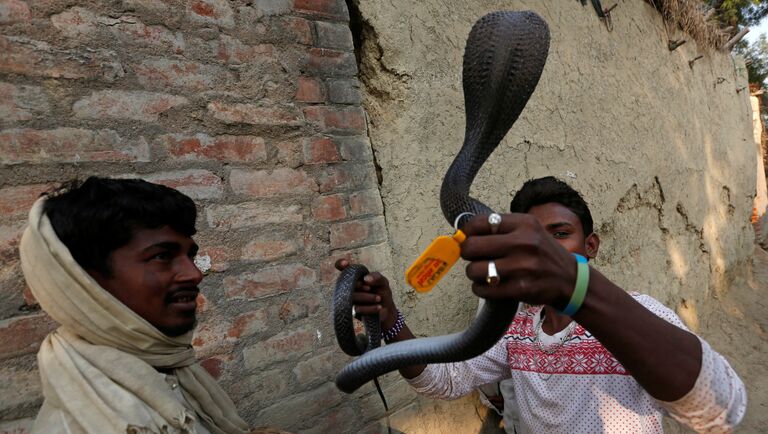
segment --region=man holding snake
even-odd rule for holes
[[[456,399],[484,384],[511,379],[513,396],[508,396],[519,412],[519,426],[506,425],[508,432],[545,433],[602,432],[663,433],[662,416],[666,414],[699,432],[730,432],[741,420],[746,410],[746,393],[742,382],[725,359],[700,338],[687,330],[676,314],[650,296],[627,292],[586,264],[586,258],[595,258],[600,246],[589,209],[581,195],[559,179],[547,177],[526,182],[511,202],[511,214],[474,217],[462,228],[468,238],[461,244],[461,255],[468,263],[466,269],[474,294],[487,299],[514,299],[523,303],[503,339],[479,357],[458,363],[410,366],[399,370],[417,392],[434,398]],[[376,272],[366,275],[353,294],[357,314],[378,314],[387,344],[415,338],[395,305],[387,278]],[[339,260],[336,265],[340,270],[348,267],[349,261]]]

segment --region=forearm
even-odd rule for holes
[[[696,336],[660,318],[644,307],[625,291],[614,284],[595,269],[591,269],[588,293],[581,308],[572,318],[590,332],[604,345],[651,396],[661,401],[673,401],[682,397],[692,389],[701,370],[702,354],[701,344]]]
[[[402,376],[407,379],[412,379],[420,375],[427,366],[423,364],[418,365],[408,366],[400,369],[399,371]],[[404,325],[400,333],[388,342],[393,343],[408,340],[416,338],[415,337],[407,325]],[[387,324],[381,323],[385,330],[391,328],[393,323]]]

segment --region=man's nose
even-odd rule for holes
[[[193,258],[186,257],[182,262],[181,269],[177,275],[177,280],[184,282],[190,282],[196,285],[201,282],[203,278],[203,274],[196,265]]]

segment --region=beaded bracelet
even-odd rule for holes
[[[404,315],[397,309],[397,318],[395,323],[387,330],[383,332],[383,339],[385,343],[390,343],[393,339],[399,335],[405,325]]]

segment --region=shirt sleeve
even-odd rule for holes
[[[702,349],[702,364],[701,369],[693,388],[682,398],[673,402],[657,401],[673,418],[699,432],[731,432],[741,421],[746,411],[747,398],[744,384],[723,356],[713,350],[707,342],[699,338]],[[643,295],[635,297],[639,302],[656,315],[681,328],[688,330],[674,312],[651,297]]]
[[[453,363],[428,365],[420,375],[407,381],[414,388],[416,392],[429,397],[441,399],[456,399],[468,394],[479,386],[509,378],[511,374],[507,361],[506,339],[502,339],[490,349],[480,356],[465,361]]]

